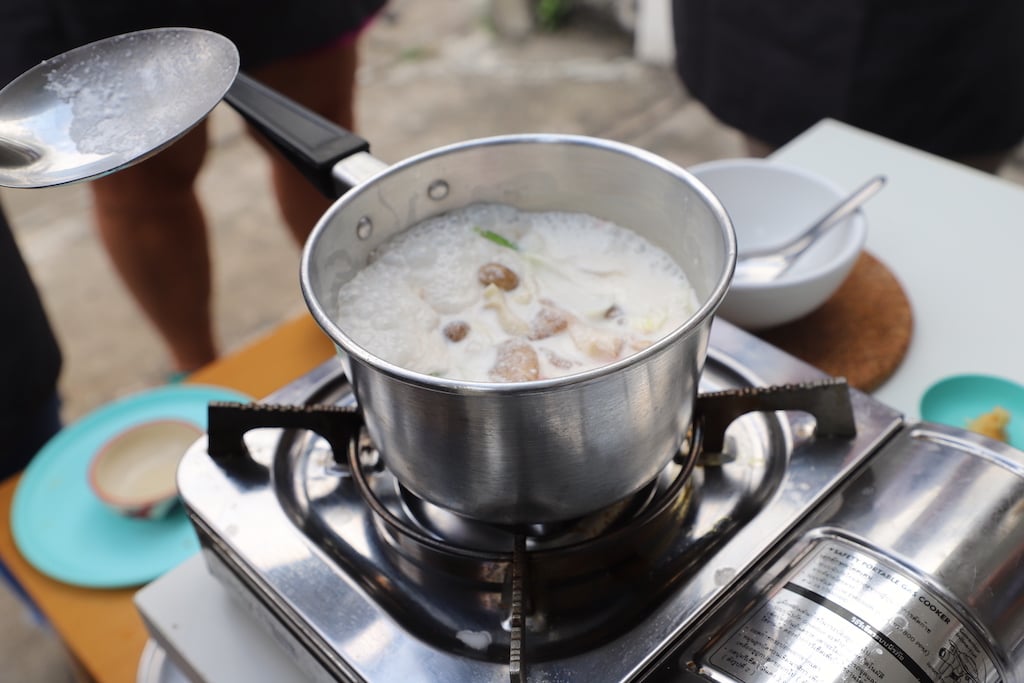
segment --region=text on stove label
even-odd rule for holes
[[[1000,683],[1001,676],[990,654],[968,626],[962,623],[941,599],[882,560],[857,548],[853,543],[834,539],[818,542],[787,582],[710,653],[705,663],[745,683],[785,682],[804,683],[841,679],[853,683],[874,683],[900,681],[982,683]]]

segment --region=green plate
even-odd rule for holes
[[[966,429],[968,422],[998,406],[1010,412],[1010,421],[1007,428],[1009,443],[1017,448],[1024,448],[1024,386],[1003,378],[985,375],[958,375],[941,380],[928,389],[921,400],[920,413],[923,420]]]
[[[63,429],[45,445],[25,470],[15,492],[11,514],[12,533],[16,544],[28,562],[45,575],[66,583],[93,588],[114,588],[141,585],[158,577],[198,551],[199,542],[183,508],[177,505],[166,518],[155,520],[132,519],[118,514],[96,498],[89,486],[87,472],[92,457],[103,444],[128,428],[156,419],[177,419],[190,422],[206,431],[208,402],[213,401],[249,402],[250,398],[226,388],[186,384],[170,385],[140,393],[109,403]]]

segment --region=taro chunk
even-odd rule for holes
[[[561,309],[545,306],[539,310],[531,321],[529,337],[532,340],[539,340],[548,338],[563,332],[568,328],[570,320],[570,315]]]
[[[540,373],[538,356],[532,345],[522,339],[510,339],[498,346],[496,361],[490,372],[490,376],[493,381],[510,382],[518,382],[535,380],[539,378]]]

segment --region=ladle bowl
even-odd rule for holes
[[[146,30],[114,36],[67,51],[37,65],[0,90],[0,186],[15,188],[38,188],[64,184],[102,176],[145,159],[177,140],[207,115],[222,98],[238,74],[239,58],[235,45],[221,34],[199,29],[172,27]]]

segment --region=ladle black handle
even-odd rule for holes
[[[322,193],[329,198],[336,198],[349,189],[340,185],[331,172],[338,161],[354,154],[369,151],[369,143],[365,140],[243,73],[239,73],[224,98],[242,117],[263,135]]]

